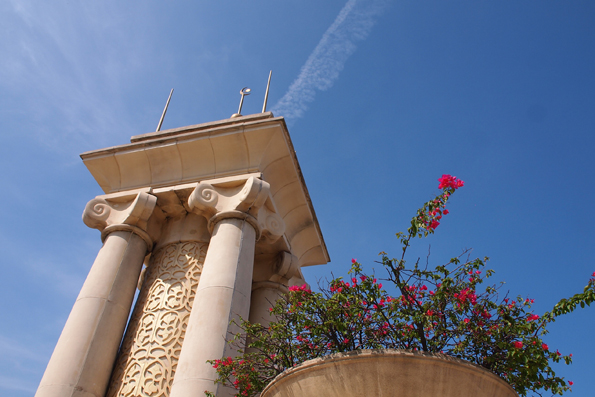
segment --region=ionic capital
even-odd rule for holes
[[[245,220],[253,226],[257,235],[257,240],[262,236],[268,241],[274,242],[285,232],[285,226],[283,220],[275,211],[269,196],[270,185],[262,180],[251,176],[247,178],[215,183],[199,182],[188,198],[188,206],[191,211],[205,217],[208,221],[208,228],[211,233],[216,223],[224,219],[237,218]]]
[[[298,258],[288,252],[283,251],[279,253],[277,261],[273,270],[273,273],[269,279],[269,281],[281,283],[287,285],[290,279],[294,277],[300,275]]]
[[[151,250],[153,243],[153,238],[150,237],[148,231],[148,222],[155,209],[157,198],[154,196],[144,192],[140,192],[132,199],[127,200],[121,199],[107,199],[100,197],[96,197],[88,202],[83,213],[83,221],[88,227],[97,229],[102,232],[102,241],[106,238],[109,233],[119,230],[127,230],[132,231],[141,237],[147,244],[148,250]]]

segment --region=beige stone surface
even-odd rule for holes
[[[285,227],[283,237],[302,266],[328,263],[329,258],[310,198],[284,119],[269,112],[256,115],[244,116],[231,119],[156,132],[132,137],[130,144],[83,153],[81,157],[86,165],[106,194],[144,189],[155,191],[173,186],[253,173],[259,173],[270,186],[270,197],[275,207],[273,212],[282,218]],[[263,253],[268,248],[263,244]]]
[[[108,384],[113,364],[125,329],[142,263],[147,250],[146,242],[136,234],[130,231],[116,231],[108,235],[80,292],[49,362],[36,394],[37,397],[61,396],[85,396],[104,397]]]
[[[250,312],[249,321],[255,323],[266,325],[274,319],[271,315],[270,310],[276,301],[288,292],[288,287],[292,278],[297,277],[302,278],[297,258],[286,251],[283,251],[274,256],[268,255],[257,256],[255,261]]]
[[[211,390],[215,391],[216,370],[205,361],[230,355],[234,356],[238,353],[226,342],[238,329],[229,322],[240,317],[247,318],[249,314],[250,297],[256,233],[253,227],[243,219],[230,218],[219,221],[215,226],[205,261],[200,283],[198,287],[173,385],[170,397],[189,397],[197,395],[197,391]]]
[[[287,286],[304,283],[300,267],[327,263],[329,258],[307,189],[283,118],[276,118],[269,112],[131,137],[130,144],[84,153],[80,156],[106,194],[89,201],[82,217],[87,226],[100,230],[104,243],[68,319],[37,393],[38,397],[59,396],[105,397],[137,285],[141,285],[138,302],[127,331],[112,378],[109,395],[184,397],[200,395],[207,389],[214,390],[215,370],[205,361],[239,353],[225,341],[239,329],[229,321],[240,318],[264,318],[272,302],[287,291]],[[219,387],[218,397],[233,395],[233,390]],[[147,263],[143,278],[139,276],[143,262]],[[163,259],[171,252],[175,259]]]
[[[272,315],[270,311],[275,302],[288,292],[288,288],[284,285],[280,283],[267,281],[253,284],[249,321],[253,323],[258,323],[266,326],[275,319]]]
[[[146,397],[169,396],[174,375],[185,337],[185,333],[209,242],[185,241],[171,243],[162,247],[153,254],[133,313],[131,317],[113,373],[107,397],[126,396],[141,396]]]
[[[314,396],[337,397],[351,397],[372,396],[397,397],[517,397],[516,392],[503,380],[489,371],[465,361],[439,355],[427,354],[398,350],[365,350],[333,355],[308,361],[281,374],[263,390],[261,397],[309,397]]]

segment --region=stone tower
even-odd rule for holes
[[[232,391],[214,386],[215,370],[205,361],[239,353],[225,341],[236,330],[231,320],[241,317],[256,322],[268,322],[269,306],[291,285],[304,283],[301,267],[328,263],[329,257],[284,119],[269,112],[134,136],[129,144],[83,153],[83,161],[104,192],[87,203],[82,217],[86,225],[100,230],[103,244],[74,305],[39,386],[36,397],[109,397],[122,396],[181,397],[200,396],[207,389],[220,396],[227,396]],[[137,287],[140,291],[131,315],[131,308]]]

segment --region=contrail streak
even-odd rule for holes
[[[324,91],[330,88],[338,77],[350,55],[356,50],[356,42],[364,40],[368,35],[378,17],[388,4],[387,0],[349,0],[340,12],[333,23],[324,34],[316,47],[302,67],[299,75],[285,94],[273,108],[272,111],[285,118],[289,124],[302,117],[308,108],[308,104],[314,100],[317,90]]]

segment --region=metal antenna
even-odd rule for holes
[[[170,92],[169,96],[164,109],[157,127],[156,131],[160,131],[166,113],[172,96],[174,89],[172,88]]]
[[[246,87],[245,87],[240,90],[240,92],[241,98],[238,111],[237,113],[232,115],[231,118],[237,117],[241,116],[241,110],[243,105],[244,97],[245,96],[250,94],[251,90],[250,88]]]
[[[264,101],[262,111],[262,113],[266,112],[266,108],[268,97],[270,84],[272,73],[272,69],[269,74],[267,86]]]

